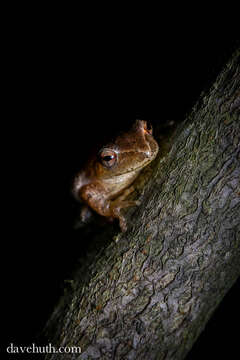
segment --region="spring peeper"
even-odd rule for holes
[[[122,231],[127,231],[127,226],[126,221],[124,217],[121,213],[121,209],[128,207],[139,205],[139,201],[126,200],[127,196],[135,189],[131,185],[142,169],[150,163],[156,156],[158,152],[158,145],[152,135],[152,128],[149,128],[147,122],[142,120],[137,120],[131,129],[126,133],[119,135],[113,143],[110,143],[100,149],[99,153],[95,157],[91,158],[85,167],[74,179],[73,190],[74,197],[84,202],[88,206],[99,214],[112,219],[117,218]]]

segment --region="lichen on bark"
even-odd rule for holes
[[[95,248],[75,274],[72,292],[68,293],[57,306],[46,327],[46,334],[54,346],[81,346],[82,355],[65,354],[65,359],[141,359],[176,360],[184,358],[203,329],[218,304],[240,274],[240,189],[239,185],[240,171],[240,56],[239,49],[234,54],[209,91],[203,94],[183,124],[177,129],[170,152],[163,158],[159,157],[155,162],[152,174],[140,197],[142,206],[128,211],[127,218],[130,225],[127,232],[114,237],[107,231],[97,235]],[[49,354],[45,359],[52,360],[58,359],[58,354]]]

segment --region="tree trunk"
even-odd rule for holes
[[[46,327],[48,338],[54,346],[81,346],[82,355],[65,354],[63,359],[139,359],[178,360],[184,358],[203,329],[214,310],[240,274],[240,138],[240,51],[237,50],[208,93],[204,93],[184,123],[179,126],[174,137],[171,151],[163,157],[155,161],[153,173],[141,196],[141,206],[127,212],[129,231],[120,234],[113,239],[108,229],[94,240],[94,249],[75,274],[72,291],[65,295],[56,308]],[[58,360],[58,354],[48,354],[45,359]]]

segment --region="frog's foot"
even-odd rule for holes
[[[125,217],[121,214],[121,209],[134,206],[138,206],[140,205],[140,201],[136,200],[132,200],[124,201],[119,202],[119,198],[118,197],[118,202],[112,208],[112,212],[113,216],[119,220],[119,224],[122,231],[122,232],[126,232],[127,228],[127,225]]]
[[[88,206],[84,205],[81,208],[80,213],[78,217],[75,221],[73,225],[74,229],[78,229],[84,227],[91,222],[92,219],[93,221],[93,214],[91,210]]]
[[[117,199],[118,201],[122,201],[126,199],[129,194],[130,194],[135,190],[134,186],[131,186],[129,187],[123,191],[123,192]]]

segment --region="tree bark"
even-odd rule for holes
[[[72,290],[62,298],[47,324],[46,331],[49,340],[55,346],[81,346],[82,355],[65,354],[64,359],[139,359],[177,360],[184,359],[219,303],[240,274],[240,93],[240,51],[237,50],[208,93],[203,94],[185,121],[177,129],[170,152],[155,160],[153,173],[140,198],[141,206],[127,212],[129,230],[113,238],[109,230],[97,236],[86,260],[76,272]],[[45,359],[58,360],[58,354],[48,354]]]

